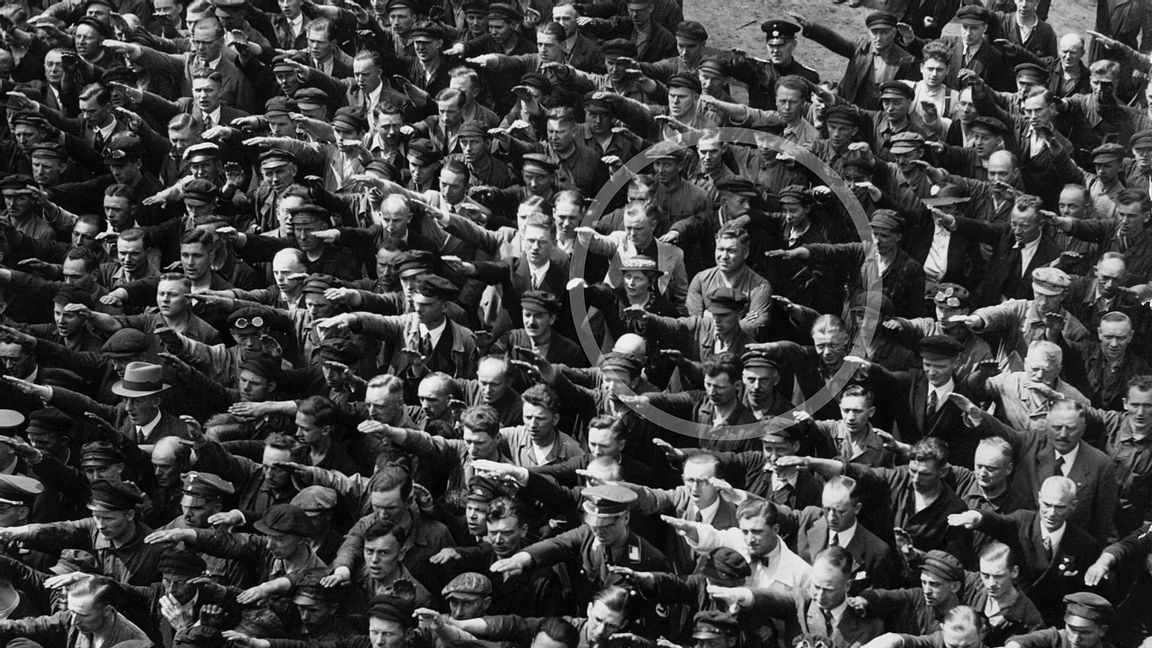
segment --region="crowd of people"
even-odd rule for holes
[[[7,0],[0,8],[0,193],[0,644],[9,648],[483,648],[1133,648],[1152,643],[1152,476],[1152,7],[1143,1],[1097,0],[1095,23],[1059,35],[1046,19],[1071,9],[1071,0],[907,0],[878,11],[855,0],[830,11],[855,27],[849,35],[795,13],[761,17],[765,51],[731,49],[674,0],[205,0]],[[829,79],[793,56],[801,40],[822,70],[843,70]],[[742,23],[735,6],[710,1],[707,14]]]

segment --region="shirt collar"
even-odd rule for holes
[[[1055,453],[1057,457],[1063,457],[1065,464],[1065,466],[1070,467],[1073,465],[1077,457],[1080,447],[1078,443],[1075,448],[1067,454],[1061,455],[1058,451]]]
[[[832,533],[837,533],[838,538],[838,543],[840,547],[845,547],[850,543],[858,529],[858,522],[855,523],[849,528],[843,531],[837,532],[833,532],[830,528],[829,533],[829,540],[831,538]]]
[[[702,521],[707,524],[712,524],[718,511],[721,500],[718,496],[715,501],[710,505],[702,509],[698,509]]]
[[[146,437],[151,434],[162,418],[162,412],[158,411],[154,419],[148,423],[138,427],[142,437]]]

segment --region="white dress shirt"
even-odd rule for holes
[[[145,425],[136,427],[136,431],[138,436],[138,440],[146,439],[152,432],[158,424],[161,418],[162,414],[159,410],[154,419]]]
[[[434,350],[439,343],[439,342],[446,328],[447,322],[447,318],[434,328],[430,329],[423,323],[419,324],[419,328],[421,336],[428,336],[431,342],[431,346]]]
[[[1058,458],[1063,458],[1064,462],[1061,468],[1061,474],[1066,477],[1067,477],[1077,457],[1080,446],[1078,444],[1073,450],[1066,454],[1062,455],[1057,451],[1055,456]]]
[[[929,384],[929,388],[926,403],[930,401],[930,397],[931,393],[935,392],[937,396],[936,405],[937,412],[943,405],[948,396],[955,390],[955,385],[954,380],[950,378],[948,382],[943,385],[937,387]]]
[[[934,234],[929,252],[924,263],[924,269],[927,276],[932,279],[938,281],[947,273],[948,259],[948,251],[951,235],[951,231],[941,226],[937,223],[934,227]]]
[[[1042,539],[1049,539],[1052,554],[1055,555],[1058,551],[1062,538],[1066,530],[1067,522],[1055,531],[1049,532],[1041,526]]]
[[[837,545],[841,547],[846,547],[854,537],[857,530],[858,523],[854,523],[851,527],[845,530],[838,532],[830,530],[828,545],[832,546],[832,537],[835,536],[837,540]]]
[[[1021,261],[1021,277],[1029,276],[1029,272],[1028,268],[1037,251],[1040,240],[1038,236],[1036,239],[1020,247]]]

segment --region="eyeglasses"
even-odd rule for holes
[[[250,319],[246,318],[237,318],[233,324],[233,328],[239,330],[244,330],[250,328],[262,328],[265,324],[264,320],[261,316],[257,316]]]

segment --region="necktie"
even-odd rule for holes
[[[933,416],[936,412],[938,405],[938,394],[934,389],[929,392],[927,404],[926,415],[929,417]]]
[[[1042,543],[1048,558],[1051,559],[1053,552],[1051,537],[1043,537]]]
[[[102,133],[99,129],[93,129],[93,147],[97,152],[101,152],[104,146],[104,137]]]
[[[204,130],[210,129],[214,127],[214,122],[211,116],[207,114],[204,114],[203,117]]]
[[[832,615],[831,611],[825,608],[820,608],[825,624],[826,634],[830,637],[834,631],[834,627]]]
[[[532,290],[538,290],[540,286],[539,275],[535,273],[530,273],[531,277],[531,282]]]
[[[139,426],[136,426],[136,431],[137,439],[138,443],[144,443],[145,439],[145,434],[143,428]]]
[[[421,353],[426,359],[431,355],[433,348],[430,333],[424,333],[421,337],[419,347]]]
[[[696,510],[693,517],[693,521],[694,521],[698,523],[702,523],[703,521],[702,513],[700,510]]]
[[[1065,464],[1065,460],[1063,456],[1057,456],[1056,463],[1055,462],[1056,470],[1056,474],[1062,476],[1065,474],[1063,468]]]
[[[830,539],[829,546],[839,546],[838,532],[832,532]]]

